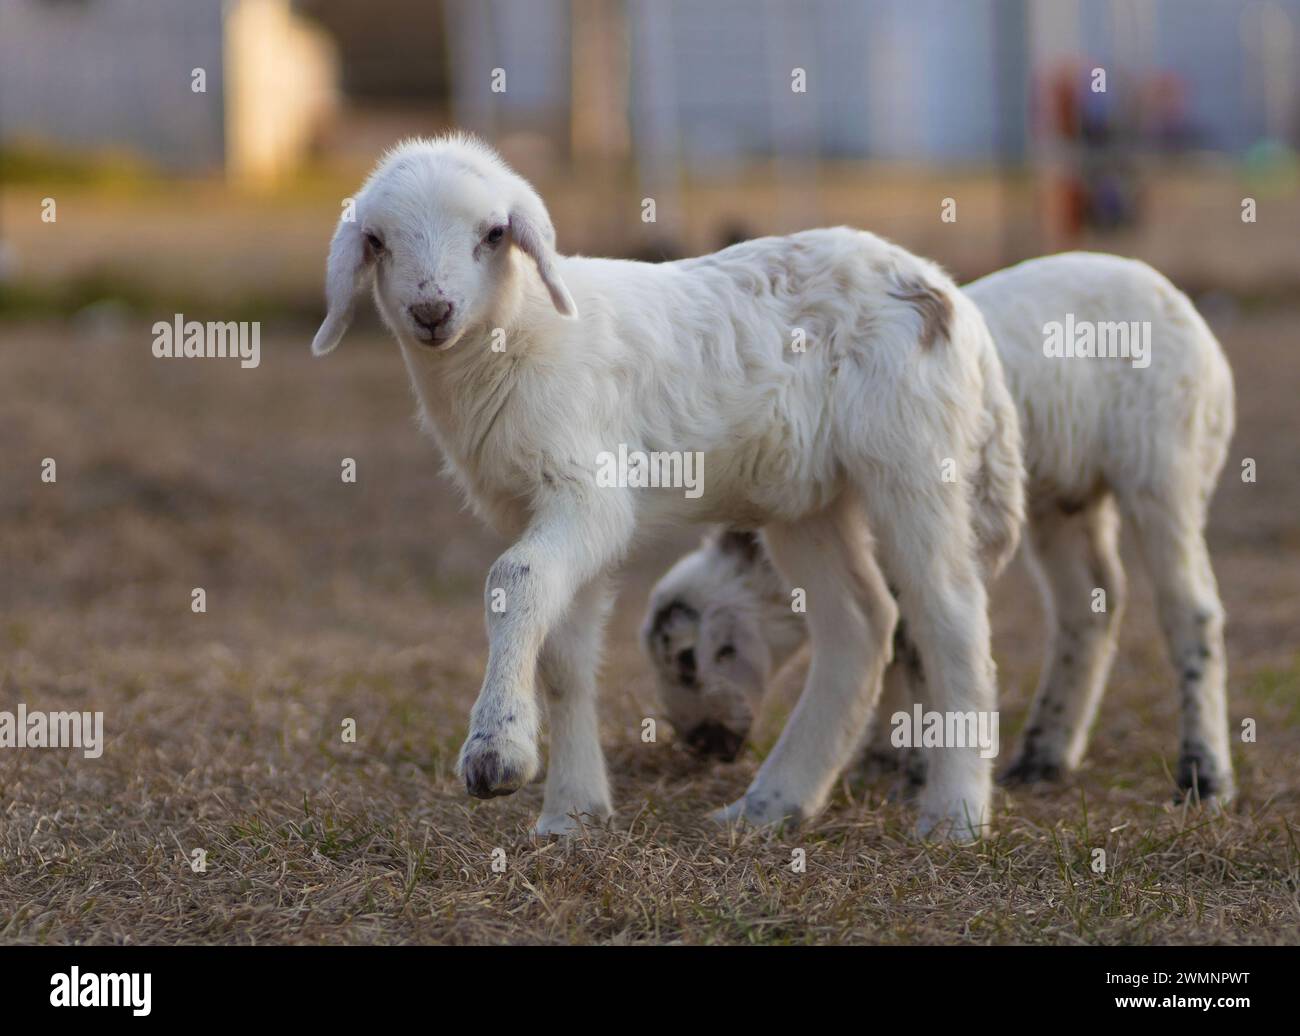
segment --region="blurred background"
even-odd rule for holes
[[[566,250],[659,259],[701,252],[743,237],[841,222],[873,229],[970,277],[1030,255],[1082,245],[1144,256],[1186,286],[1259,295],[1290,290],[1300,279],[1297,143],[1300,139],[1300,0],[423,0],[0,0],[0,171],[5,189],[0,267],[8,310],[176,298],[252,308],[315,311],[326,227],[381,150],[405,136],[458,127],[482,133],[543,190]],[[81,230],[57,233],[32,218],[56,184],[61,206],[78,210]],[[1257,223],[1242,225],[1241,199],[1257,199]],[[956,200],[956,223],[940,221],[941,199]],[[641,199],[656,199],[655,222],[641,221]]]

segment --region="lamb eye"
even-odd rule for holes
[[[378,236],[373,233],[368,232],[364,235],[368,244],[375,252],[381,252],[385,249],[383,242]]]
[[[485,237],[485,241],[489,244],[494,245],[500,242],[504,236],[505,230],[505,226],[495,226],[489,231]]]

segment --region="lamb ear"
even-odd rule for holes
[[[327,313],[312,342],[312,353],[317,356],[327,354],[336,347],[352,321],[356,297],[370,268],[359,222],[342,219],[339,223],[331,242],[326,271],[326,291]]]
[[[563,316],[575,319],[578,315],[576,304],[558,272],[557,257],[554,246],[554,231],[544,213],[536,214],[521,206],[513,209],[508,216],[513,241],[524,253],[532,258],[556,309]]]

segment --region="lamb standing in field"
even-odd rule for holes
[[[853,747],[888,661],[897,614],[906,616],[939,708],[988,711],[996,701],[981,561],[994,568],[1014,550],[1023,513],[1020,448],[1014,411],[984,319],[940,269],[868,233],[839,227],[753,241],[696,259],[659,265],[556,255],[550,218],[538,195],[485,145],[464,137],[405,143],[384,157],[356,197],[356,220],[340,222],[330,247],[326,287],[328,313],[312,344],[316,355],[333,350],[347,328],[357,292],[372,282],[378,311],[400,345],[427,426],[479,517],[517,542],[492,565],[486,587],[489,659],[458,766],[472,795],[487,797],[515,792],[539,771],[537,680],[550,700],[551,750],[539,832],[570,831],[580,815],[602,819],[612,811],[596,718],[596,673],[613,569],[637,537],[655,525],[710,521],[764,528],[772,559],[788,580],[807,589],[813,664],[801,703],[752,787],[724,816],[766,822],[816,813]],[[987,821],[991,767],[975,750],[953,751],[936,760],[921,804],[919,830],[977,835]],[[703,494],[600,486],[596,459],[621,447],[633,452],[696,451],[705,459]],[[901,591],[896,607],[881,568]]]
[[[1227,720],[1223,614],[1203,534],[1208,504],[1224,462],[1235,419],[1231,372],[1215,337],[1186,297],[1145,263],[1104,255],[1075,253],[1032,260],[976,281],[966,288],[993,333],[1020,417],[1029,481],[1027,555],[1036,570],[1052,629],[1048,656],[1020,745],[1003,778],[1016,783],[1058,779],[1081,762],[1110,668],[1124,607],[1125,581],[1116,543],[1121,512],[1138,534],[1179,687],[1182,710],[1177,784],[1204,799],[1228,799],[1233,791]],[[789,584],[770,567],[754,534],[728,531],[679,561],[653,590],[641,640],[655,666],[667,716],[686,741],[704,753],[732,757],[740,747],[769,679],[807,637],[802,617],[792,612]],[[1150,322],[1149,354],[1141,360],[1047,357],[1043,344],[1047,327],[1066,324],[1071,314],[1075,323]],[[878,758],[900,758],[890,745],[889,716],[929,697],[924,667],[901,624],[870,751]]]

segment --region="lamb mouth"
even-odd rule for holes
[[[435,350],[441,350],[447,348],[454,340],[455,335],[440,335],[432,332],[416,331],[412,336],[423,346]]]
[[[685,741],[693,751],[702,756],[718,758],[726,762],[734,760],[739,751],[744,739],[742,735],[719,723],[713,722],[706,722],[698,725],[685,735]]]

